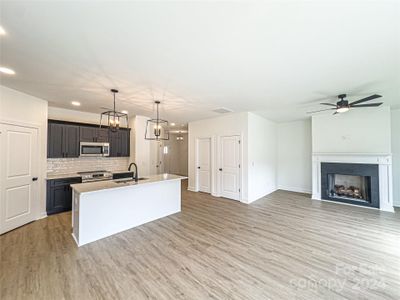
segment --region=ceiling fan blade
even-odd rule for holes
[[[322,105],[334,106],[334,107],[338,106],[336,104],[328,103],[319,103]]]
[[[375,94],[370,96],[369,96],[365,98],[355,101],[349,104],[350,106],[356,104],[372,100],[378,98],[383,97],[380,95]]]
[[[308,112],[306,113],[308,114],[316,113],[329,110],[336,110],[336,108],[330,108],[326,109],[314,111]]]
[[[355,105],[351,105],[349,106],[353,108],[362,107],[375,107],[379,106],[383,104],[382,102],[378,103],[365,104]]]

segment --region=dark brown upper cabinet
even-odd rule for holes
[[[79,157],[80,142],[110,142],[110,157],[126,157],[130,156],[130,129],[122,128],[115,132],[110,132],[108,128],[99,128],[98,125],[53,120],[49,120],[48,125],[48,158],[56,158]]]
[[[126,157],[130,156],[130,131],[126,129],[121,129],[115,132],[110,132],[110,156],[113,157]]]
[[[109,140],[109,135],[108,131],[110,131],[106,128],[102,128],[89,126],[81,126],[80,129],[80,141],[85,142],[108,142]]]
[[[49,123],[48,130],[48,158],[54,158],[79,157],[79,126],[66,124]]]

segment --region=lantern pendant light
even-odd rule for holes
[[[111,110],[101,113],[100,120],[100,129],[102,125],[103,116],[106,118],[108,127],[110,131],[114,132],[118,131],[121,124],[121,120],[125,120],[127,129],[129,125],[128,118],[128,114],[116,111],[116,93],[118,93],[118,90],[114,89],[110,89],[113,94],[113,110]]]
[[[168,123],[168,121],[159,118],[159,109],[160,101],[155,101],[156,107],[156,119],[151,119],[147,121],[145,135],[145,139],[148,140],[154,140],[158,141],[165,140],[169,140]]]
[[[179,134],[176,138],[177,141],[183,141],[184,139],[181,131],[179,131]]]

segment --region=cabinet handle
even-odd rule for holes
[[[224,169],[220,168],[219,167],[219,171],[222,171]]]
[[[197,169],[200,169],[200,166],[198,166]]]

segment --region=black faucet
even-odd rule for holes
[[[136,163],[133,162],[129,165],[128,170],[129,171],[131,171],[131,166],[134,165],[135,167],[134,178],[135,182],[137,182],[139,178],[138,177],[138,169]]]

